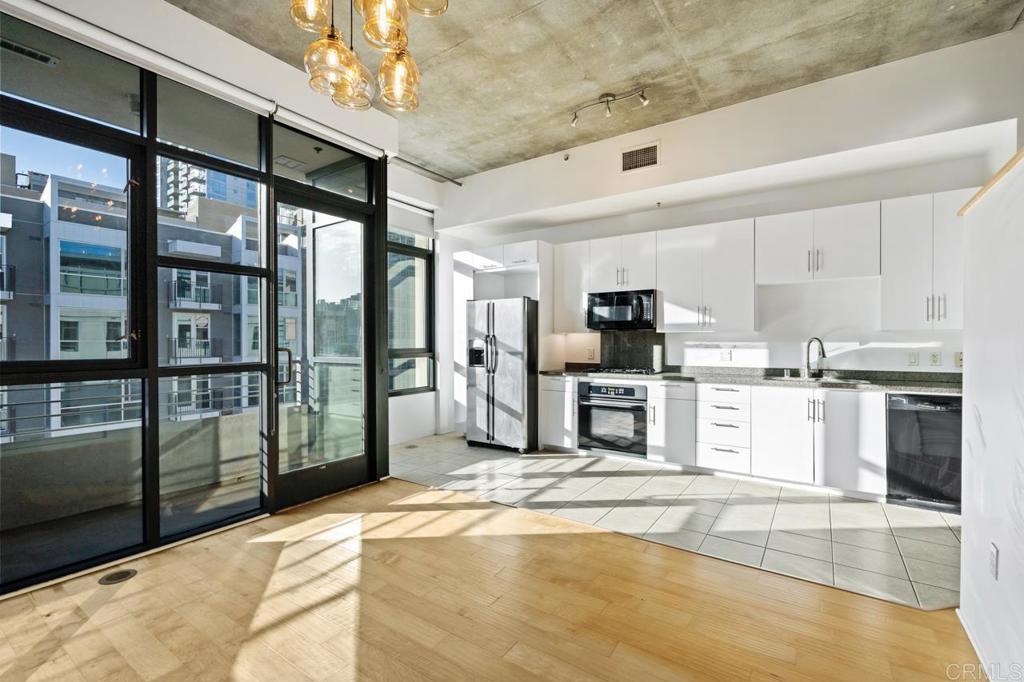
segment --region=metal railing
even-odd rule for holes
[[[223,303],[223,285],[199,286],[188,282],[170,281],[168,285],[168,298],[170,306],[179,307],[186,307],[192,305],[219,304]]]
[[[181,339],[174,337],[167,338],[168,346],[168,356],[175,360],[198,360],[222,357],[222,344],[221,339],[198,340],[194,339]]]
[[[113,380],[77,383],[12,386],[0,387],[0,435],[25,437],[62,435],[67,430],[85,428],[102,430],[140,424],[142,415],[141,380]]]
[[[96,295],[104,295],[125,296],[127,278],[120,275],[107,275],[84,272],[78,269],[62,267],[59,273],[60,279],[60,292],[65,293],[74,293]]]

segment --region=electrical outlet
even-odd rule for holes
[[[725,349],[720,351],[720,361],[727,362],[731,362],[733,358],[733,353],[731,349]]]
[[[940,352],[931,352],[929,357],[930,365],[933,366],[940,366],[943,364],[942,353]]]
[[[955,352],[954,355],[954,363],[957,368],[963,368],[963,352]]]
[[[998,581],[999,565],[999,547],[994,543],[990,544],[989,563],[989,570],[991,575],[994,580]]]
[[[595,358],[595,349],[591,347],[586,349],[586,353],[588,361],[589,360],[594,360]]]
[[[908,366],[918,366],[920,363],[920,357],[918,352],[914,351],[908,353]]]

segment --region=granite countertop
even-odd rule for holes
[[[602,373],[598,368],[571,367],[563,371],[541,371],[542,376],[569,376],[631,381],[680,382],[752,385],[804,388],[818,388],[889,392],[894,393],[913,393],[962,394],[962,375],[958,373],[878,371],[825,370],[823,378],[816,380],[800,379],[798,370],[789,370],[794,378],[783,378],[783,369],[694,368],[668,367],[662,374],[646,375],[630,375]]]

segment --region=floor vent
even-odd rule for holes
[[[659,146],[655,144],[628,150],[622,152],[621,171],[626,172],[658,165],[659,161]]]
[[[0,46],[3,50],[15,53],[51,67],[56,66],[60,60],[58,58],[22,44],[4,38],[0,40]]]
[[[104,575],[98,582],[103,585],[112,585],[124,582],[134,577],[137,573],[137,571],[133,569],[122,569]]]

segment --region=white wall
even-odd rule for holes
[[[0,0],[0,9],[136,64],[243,105],[252,107],[252,101],[241,101],[236,90],[207,78],[192,81],[184,64],[269,100],[333,130],[392,153],[398,150],[398,120],[378,111],[352,112],[343,110],[309,88],[306,73],[162,0],[48,0],[44,3],[33,0]],[[282,18],[286,20],[287,6],[282,2]]]
[[[569,150],[571,159],[565,162],[561,152],[467,177],[463,188],[449,188],[445,209],[438,214],[439,229],[530,214],[554,207],[584,204],[694,180],[1013,118],[1024,128],[1024,88],[1014,86],[1024,69],[1024,26],[1013,31],[842,76]],[[662,165],[639,173],[619,174],[617,164],[621,150],[655,141],[662,143]]]
[[[960,616],[984,664],[1000,667],[1001,675],[989,668],[990,679],[1010,679],[1015,664],[1017,676],[1024,674],[1024,307],[1019,300],[1024,286],[1024,164],[1023,161],[966,215],[967,248],[965,341],[966,363],[964,402],[961,599]],[[989,573],[989,553],[993,542],[1000,549],[998,580]]]
[[[436,397],[435,392],[427,392],[389,398],[389,443],[393,445],[413,440],[436,433]]]

